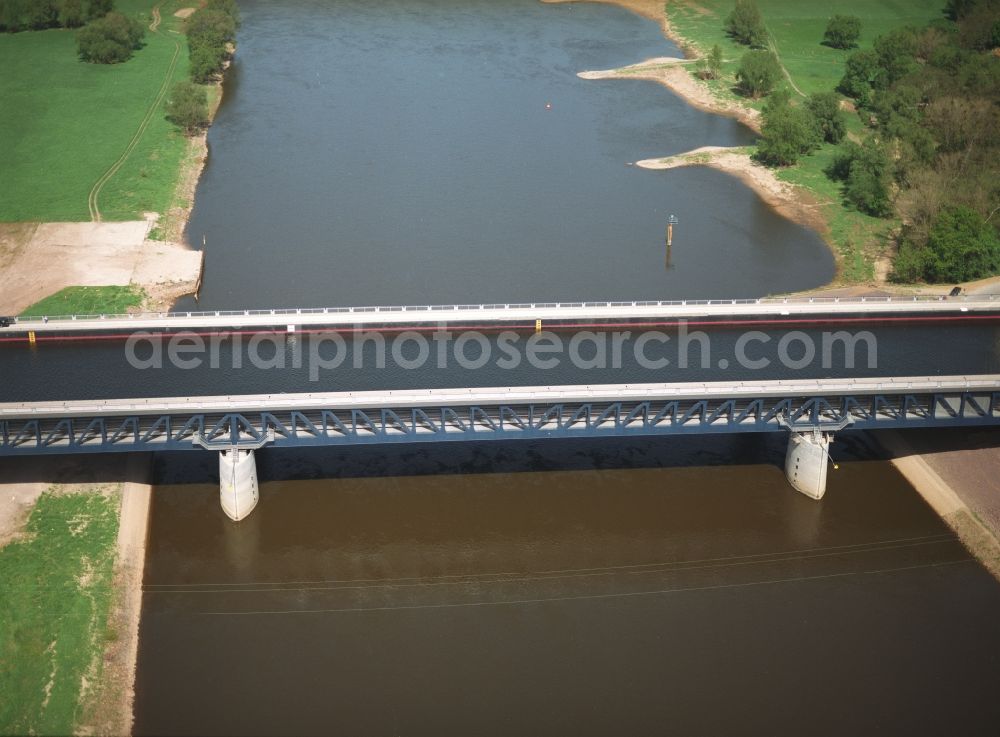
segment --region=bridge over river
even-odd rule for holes
[[[127,391],[133,380],[121,383],[118,395],[70,396],[50,387],[53,396],[0,402],[0,455],[207,449],[219,452],[222,507],[233,520],[247,516],[258,500],[254,452],[270,444],[277,447],[469,440],[742,432],[788,432],[785,472],[794,488],[816,499],[825,492],[831,435],[846,428],[957,427],[1000,424],[1000,373],[989,370],[996,340],[983,340],[1000,322],[1000,303],[991,297],[904,299],[765,300],[325,309],[19,319],[0,331],[1,355],[16,388],[30,365],[49,367],[68,361],[87,364],[86,340],[122,354],[122,343],[219,336],[278,334],[295,342],[302,335],[387,334],[411,340],[430,330],[499,331],[530,336],[658,330],[661,342],[683,335],[705,353],[713,335],[735,331],[764,344],[794,333],[805,346],[811,329],[830,328],[845,346],[858,337],[846,328],[867,331],[865,370],[845,355],[841,367],[818,366],[816,376],[804,376],[784,366],[764,367],[752,378],[735,375],[726,359],[705,363],[681,381],[614,381],[615,371],[589,371],[587,384],[564,380],[582,375],[569,369],[547,383],[524,384],[544,370],[513,370],[500,374],[507,383],[440,385],[441,376],[421,387],[421,372],[406,385],[393,383],[398,375],[354,364],[372,387],[332,391],[285,391],[284,370],[264,376],[279,389],[266,392],[158,395]],[[181,375],[213,377],[200,388],[233,382],[233,369],[212,373],[210,368]],[[902,360],[894,351],[924,339],[920,359]],[[892,370],[881,373],[872,353],[886,354],[893,355]],[[686,332],[692,325],[706,330],[704,344]],[[949,351],[949,341],[973,347]],[[949,367],[965,367],[961,373],[941,374]]]

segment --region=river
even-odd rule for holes
[[[158,455],[145,576],[135,707],[135,734],[513,735],[994,734],[1000,715],[996,654],[1000,649],[1000,588],[888,463],[870,437],[842,432],[831,450],[839,466],[821,503],[791,491],[780,468],[785,438],[750,435],[649,440],[502,442],[258,453],[262,503],[246,521],[233,525],[219,509],[215,454]],[[614,7],[593,4],[543,5],[530,0],[289,1],[244,3],[238,60],[230,72],[189,230],[191,242],[208,244],[201,309],[279,306],[752,296],[816,286],[830,280],[834,262],[819,236],[779,217],[738,181],[708,169],[643,172],[628,162],[709,145],[746,144],[753,136],[732,120],[697,112],[652,82],[582,81],[575,74],[678,53],[653,24]],[[974,328],[948,338],[971,343],[979,361],[993,362],[994,329]],[[93,362],[94,395],[115,391],[99,377],[121,358]],[[662,232],[670,213],[680,217],[668,269]],[[228,392],[255,384],[235,372]],[[144,391],[173,386],[177,373]]]
[[[196,195],[188,236],[191,243],[208,243],[201,309],[389,304],[479,303],[552,300],[663,299],[758,296],[819,286],[833,278],[831,252],[814,232],[783,219],[736,179],[704,167],[653,173],[628,163],[709,145],[746,145],[755,137],[736,121],[695,110],[652,81],[579,80],[577,71],[617,67],[653,56],[681,56],[654,24],[617,8],[588,4],[548,6],[532,0],[390,0],[381,2],[293,0],[279,3],[244,2],[237,60],[227,75],[225,99],[209,134],[210,157]],[[680,219],[667,269],[664,232],[670,213]]]

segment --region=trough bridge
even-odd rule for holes
[[[291,448],[323,445],[746,432],[787,432],[789,437],[785,468],[791,486],[816,499],[824,494],[832,433],[845,429],[969,427],[1000,424],[1000,374],[972,374],[943,376],[902,376],[656,383],[554,385],[142,398],[0,403],[0,457],[41,454],[209,449],[219,453],[221,505],[230,517],[238,520],[251,512],[259,498],[254,452],[267,446]],[[342,309],[18,320],[0,331],[0,339],[23,344],[29,331],[33,338],[71,339],[81,334],[124,335],[126,329],[153,331],[287,330],[412,329],[434,325],[508,326],[536,331],[544,324],[569,327],[660,324],[682,320],[731,321],[757,325],[766,321],[843,324],[849,320],[999,320],[1000,304],[990,299],[760,300],[669,303],[579,303],[571,305],[500,305],[457,307]]]

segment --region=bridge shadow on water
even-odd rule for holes
[[[463,442],[414,443],[342,448],[330,447],[287,449],[266,448],[256,453],[260,482],[377,477],[569,471],[761,465],[783,466],[787,437],[784,433],[747,433],[682,437],[633,437]],[[212,483],[218,481],[218,465],[215,453],[157,453],[152,482],[157,485]],[[868,433],[840,433],[830,451],[835,460],[875,460],[884,458],[884,452]]]

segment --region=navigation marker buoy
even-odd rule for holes
[[[552,104],[548,102],[545,105],[545,109],[547,110],[551,110],[552,108]]]

